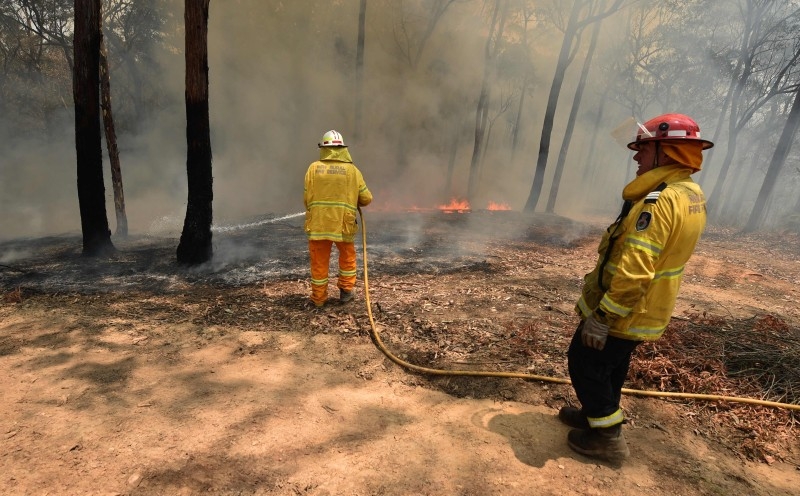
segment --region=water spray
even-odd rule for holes
[[[290,214],[284,216],[250,223],[227,226],[211,226],[211,232],[228,232],[274,223],[305,215],[305,212],[300,212],[296,213]]]

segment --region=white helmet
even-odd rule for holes
[[[338,131],[334,130],[328,130],[323,136],[320,143],[318,143],[318,147],[346,147],[342,135]]]

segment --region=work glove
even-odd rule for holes
[[[601,323],[594,314],[591,314],[584,323],[581,333],[581,339],[584,346],[590,347],[601,351],[605,346],[609,331],[609,325]]]

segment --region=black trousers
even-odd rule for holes
[[[583,321],[578,326],[568,349],[568,366],[571,382],[585,414],[592,418],[603,418],[611,415],[619,409],[622,388],[628,372],[632,353],[641,342],[616,338],[610,335],[603,350],[598,350],[583,345],[581,338],[581,333]]]

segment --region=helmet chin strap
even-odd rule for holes
[[[653,169],[657,168],[660,166],[659,161],[659,157],[661,149],[660,144],[657,140],[655,143],[655,152],[653,162]]]

